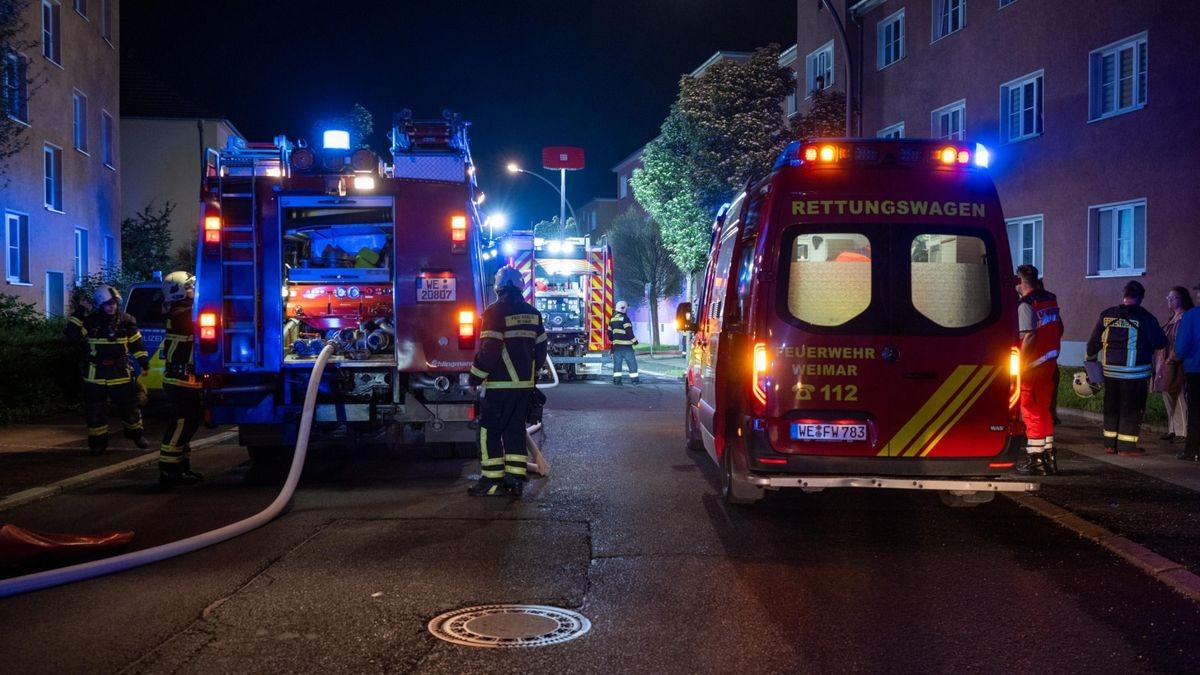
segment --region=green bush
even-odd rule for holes
[[[32,304],[22,303],[15,296],[0,294],[0,346],[0,425],[24,421],[64,411],[78,409],[80,397],[80,379],[78,370],[79,352],[64,341],[65,320],[59,318],[48,320],[42,318]]]
[[[1057,401],[1059,406],[1101,413],[1103,412],[1104,390],[1089,398],[1080,398],[1073,389],[1073,377],[1076,372],[1081,372],[1083,368],[1062,366],[1059,370],[1060,382]],[[1166,423],[1166,414],[1161,395],[1150,391],[1147,401],[1143,422],[1147,424],[1162,425]]]

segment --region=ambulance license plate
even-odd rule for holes
[[[792,440],[809,441],[867,441],[867,424],[832,424],[792,423],[791,428],[791,436]]]
[[[456,300],[456,279],[444,277],[417,277],[417,302],[452,302]]]

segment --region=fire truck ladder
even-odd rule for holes
[[[287,171],[287,143],[282,144],[234,144],[221,154],[218,168],[218,196],[222,217],[221,268],[222,273],[224,336],[224,366],[262,366],[261,290],[259,244],[255,220],[258,213],[257,180],[275,178]]]

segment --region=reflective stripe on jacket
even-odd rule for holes
[[[541,314],[517,295],[514,301],[509,293],[506,297],[485,309],[482,317],[479,347],[470,371],[470,384],[475,385],[482,383],[489,389],[525,389],[534,387],[537,372],[546,361],[547,341]]]
[[[1042,289],[1036,289],[1020,299],[1019,304],[1028,305],[1032,312],[1032,326],[1020,325],[1021,332],[1032,330],[1034,338],[1032,349],[1024,356],[1028,361],[1025,367],[1031,368],[1052,360],[1056,360],[1060,351],[1063,326],[1055,295]]]
[[[632,325],[626,314],[618,312],[614,313],[609,323],[609,335],[613,345],[622,346],[630,346],[636,343]]]
[[[84,378],[86,382],[104,385],[126,384],[132,381],[131,358],[139,363],[143,371],[148,369],[149,360],[136,321],[131,315],[119,312],[113,315],[107,315],[99,308],[84,320],[82,328],[87,349]]]
[[[1166,337],[1157,319],[1148,311],[1139,305],[1118,305],[1105,310],[1100,317],[1087,344],[1086,355],[1087,360],[1099,359],[1103,367],[1103,376],[1118,379],[1132,379],[1147,378],[1152,375],[1152,357],[1155,350],[1163,348],[1166,344]]]
[[[193,303],[189,300],[173,303],[167,316],[166,331],[161,348],[165,364],[163,383],[181,387],[200,388],[201,384],[194,372],[194,323],[192,317]]]

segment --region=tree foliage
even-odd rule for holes
[[[643,167],[634,172],[632,183],[637,200],[661,224],[663,240],[677,266],[688,273],[700,270],[709,251],[711,221],[718,207],[745,185],[766,175],[789,137],[782,107],[785,97],[794,91],[793,71],[778,64],[779,49],[776,44],[756,50],[747,61],[721,60],[697,77],[687,75],[680,79],[678,96],[662,126],[660,136],[647,145],[642,157]]]
[[[24,16],[31,0],[0,0],[0,56],[5,56],[11,53],[20,53],[30,47],[31,43],[21,40],[20,36],[27,26]],[[27,134],[28,125],[22,123],[5,114],[0,114],[0,178],[7,173],[7,160],[22,151],[30,141]],[[7,111],[12,103],[8,98],[14,94],[19,95],[23,92],[27,96],[32,93],[32,80],[26,72],[26,79],[21,88],[0,87],[0,110]],[[6,182],[0,182],[1,187]]]
[[[350,147],[354,149],[367,146],[367,142],[374,129],[373,116],[362,104],[355,103],[348,111],[317,120],[312,129],[313,145],[319,145],[325,130],[334,129],[340,129],[345,130],[349,133]]]
[[[549,220],[544,220],[535,224],[533,230],[534,236],[547,239],[561,239],[565,237],[575,237],[579,236],[575,220],[573,217],[568,217],[566,221],[565,227],[562,226],[558,216],[554,216]]]
[[[168,201],[155,213],[153,201],[132,218],[125,219],[121,225],[121,237],[122,265],[124,273],[146,280],[151,278],[152,272],[165,270],[172,263],[170,225],[174,204]]]
[[[816,138],[833,138],[846,136],[846,98],[844,92],[827,90],[818,90],[812,93],[812,102],[808,113],[800,115],[793,124],[792,135],[796,140],[805,141]]]
[[[624,213],[615,218],[608,236],[613,252],[614,277],[618,298],[627,300],[635,307],[645,300],[649,305],[651,320],[652,344],[659,344],[658,319],[658,304],[660,300],[674,296],[679,290],[683,275],[672,260],[670,252],[664,243],[660,226],[653,218],[646,217],[633,206]]]

